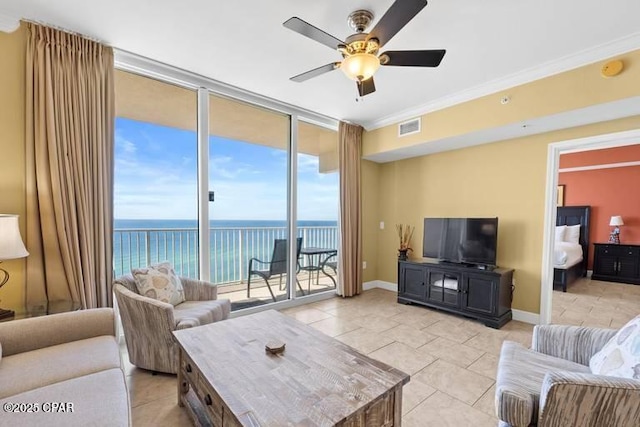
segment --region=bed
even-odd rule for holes
[[[558,207],[556,224],[557,226],[564,225],[570,226],[575,225],[580,225],[580,233],[578,245],[564,244],[554,244],[554,288],[560,288],[565,293],[568,286],[581,277],[586,277],[587,271],[589,243],[589,234],[590,206],[569,206],[565,207]]]

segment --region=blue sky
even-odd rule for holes
[[[121,118],[116,118],[114,195],[116,219],[195,219],[197,215],[197,141],[195,132],[187,131]],[[209,189],[216,192],[216,201],[210,204],[210,219],[235,219],[286,220],[286,151],[274,148],[216,137],[210,137]],[[338,173],[323,174],[318,172],[318,157],[298,153],[298,220],[338,220]]]

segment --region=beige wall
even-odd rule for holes
[[[380,205],[380,173],[382,165],[364,159],[361,163],[362,195],[362,228],[363,262],[367,262],[367,268],[363,270],[363,281],[366,282],[378,279],[378,237],[379,223],[378,221]]]
[[[374,279],[397,283],[397,238],[394,227],[395,223],[408,223],[416,226],[413,242],[414,256],[420,257],[422,252],[423,217],[461,217],[499,217],[498,248],[497,264],[515,269],[516,290],[514,295],[513,308],[535,313],[539,312],[546,174],[547,145],[553,142],[599,134],[640,128],[640,115],[636,117],[447,152],[379,165],[380,174],[362,174],[367,195],[375,187],[379,188],[377,209],[364,209],[363,222],[366,226],[364,241],[377,246],[377,270]],[[386,222],[384,231],[373,227],[380,221]],[[365,247],[365,254],[370,254],[372,249]],[[365,275],[365,280],[371,280],[372,275]]]
[[[10,34],[0,32],[0,99],[0,213],[20,214],[20,221],[22,236],[25,241],[25,214],[26,210],[25,183],[25,56],[26,30],[24,26],[15,32]],[[7,309],[19,310],[24,303],[25,291],[25,259],[2,262],[2,267],[10,273],[10,280],[0,291],[0,307]]]
[[[386,222],[385,230],[366,228],[377,236],[365,236],[365,242],[377,241],[377,279],[392,282],[397,282],[397,244],[394,223],[408,223],[417,226],[413,241],[414,257],[422,255],[423,217],[454,216],[499,217],[498,265],[515,269],[516,289],[512,308],[539,313],[547,145],[553,142],[611,132],[640,128],[640,116],[615,121],[554,132],[383,164],[373,180],[380,189],[378,208],[364,211],[363,223],[368,224]],[[604,61],[592,64],[434,112],[422,116],[422,131],[414,135],[398,138],[396,124],[365,133],[363,147],[365,156],[500,126],[640,95],[640,81],[637,70],[640,65],[640,50],[620,56],[626,68],[618,77],[605,79],[599,74]],[[502,105],[499,99],[506,94],[512,98],[508,104]]]

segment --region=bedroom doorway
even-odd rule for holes
[[[543,246],[540,312],[540,324],[551,324],[552,316],[554,265],[554,246],[557,209],[560,155],[580,152],[633,145],[637,145],[640,140],[640,129],[594,136],[557,142],[549,145],[547,159],[547,171],[545,203],[544,235]]]

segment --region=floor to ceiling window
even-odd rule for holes
[[[196,131],[197,107],[197,92],[146,77],[121,71],[115,71],[116,97],[114,200],[114,272],[116,277],[129,273],[131,269],[166,260],[170,261],[179,275],[195,278],[198,274],[197,136]]]
[[[297,155],[297,213],[298,235],[304,242],[300,255],[298,279],[302,286],[297,289],[298,296],[335,288],[337,283],[337,253],[339,248],[338,227],[339,187],[337,145],[337,132],[326,128],[300,121],[298,126]]]
[[[232,300],[233,311],[334,290],[337,282],[338,218],[337,136],[336,130],[299,119],[299,110],[278,104],[275,108],[268,108],[203,89],[203,84],[180,79],[177,84],[139,74],[116,70],[116,126],[114,196],[114,277],[130,273],[130,269],[168,260],[180,276],[209,280],[218,285],[218,296]]]

